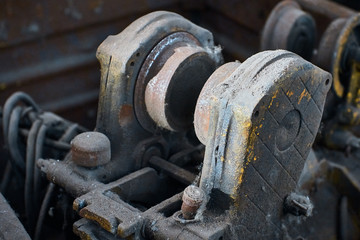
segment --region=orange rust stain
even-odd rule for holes
[[[240,175],[238,181],[238,182],[239,187],[242,182],[243,178],[244,168],[241,168],[240,171]]]
[[[298,103],[299,105],[304,97],[307,98],[308,102],[311,98],[310,94],[306,91],[306,90],[305,88],[302,92],[298,101]]]
[[[111,223],[97,215],[89,211],[85,208],[80,210],[79,215],[87,219],[93,220],[95,221],[105,229],[105,230],[110,231],[111,231]]]
[[[132,122],[133,118],[133,109],[131,105],[127,104],[123,105],[122,105],[120,109],[118,119],[119,117],[119,123],[121,127],[126,126]]]

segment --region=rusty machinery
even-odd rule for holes
[[[120,238],[155,239],[305,239],[326,234],[344,239],[348,236],[356,236],[357,201],[359,192],[357,182],[339,165],[318,160],[311,148],[318,134],[327,94],[333,84],[331,75],[293,53],[283,50],[261,52],[242,62],[223,63],[220,48],[215,46],[210,32],[173,13],[165,12],[154,12],[135,21],[118,35],[108,37],[98,48],[97,55],[101,65],[101,84],[96,129],[90,131],[50,113],[44,112],[25,93],[14,94],[6,103],[3,112],[3,128],[6,143],[12,157],[2,183],[3,190],[11,180],[11,171],[15,173],[19,182],[23,182],[25,190],[26,229],[36,239],[40,239],[44,220],[58,211],[65,220],[63,227],[72,227],[75,234],[84,239],[116,239]],[[320,178],[342,187],[340,218],[343,224],[338,231],[333,230],[339,218],[327,218],[323,227],[317,224],[315,229],[310,225],[322,220],[319,214],[326,212],[314,194]],[[298,5],[292,4],[301,20],[300,36],[303,28],[316,29],[311,16],[300,11]],[[290,29],[283,36],[295,36]],[[308,42],[308,37],[298,39],[300,43]],[[40,168],[50,183],[40,176]],[[309,42],[311,47],[315,39],[311,35]],[[290,49],[297,52],[297,44]],[[348,230],[346,226],[351,226],[356,230]]]
[[[318,202],[333,201],[337,203],[338,207],[332,207],[327,219],[337,219],[338,223],[337,232],[340,239],[356,239],[355,235],[359,233],[359,212],[355,203],[358,198],[359,181],[357,175],[357,162],[360,136],[358,129],[359,70],[358,66],[359,62],[358,56],[359,42],[359,13],[351,9],[326,1],[318,1],[298,0],[296,1],[282,1],[275,6],[267,20],[262,33],[261,46],[262,50],[282,48],[291,50],[310,60],[315,64],[331,73],[333,77],[333,85],[328,94],[325,107],[321,132],[318,138],[316,149],[316,156],[323,161],[314,160],[310,172],[324,180],[326,184],[317,185],[319,193],[313,192],[313,196]],[[309,221],[308,226],[319,224],[315,221]],[[352,221],[342,222],[345,218],[352,219]],[[319,210],[322,216],[326,210]],[[318,239],[325,235],[317,234]],[[345,154],[339,154],[339,150],[345,152]],[[328,232],[328,236],[336,235]],[[315,181],[314,175],[310,182]],[[337,213],[339,217],[333,217]]]
[[[272,11],[264,27],[261,42],[261,49],[275,49],[279,48],[291,50],[310,60],[317,65],[332,73],[334,81],[332,89],[329,94],[327,102],[329,106],[324,116],[325,119],[332,118],[328,123],[324,132],[326,136],[324,140],[328,147],[332,148],[343,149],[349,146],[355,148],[359,148],[359,140],[354,133],[354,129],[359,123],[358,116],[359,82],[358,78],[359,72],[358,64],[359,60],[358,56],[359,48],[359,21],[360,15],[354,11],[329,2],[308,1],[308,0],[291,1],[287,0],[279,3]],[[316,41],[316,35],[318,35],[318,41]],[[338,116],[333,118],[334,115]]]

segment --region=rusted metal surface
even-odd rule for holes
[[[147,111],[157,126],[173,131],[186,130],[191,128],[193,120],[193,114],[195,107],[196,100],[203,85],[212,72],[216,69],[217,60],[212,58],[217,57],[215,51],[214,54],[210,48],[208,54],[204,48],[185,46],[176,48],[173,55],[172,54],[161,69],[147,84],[145,92],[145,103]]]
[[[117,169],[112,171],[113,176],[110,179],[121,176],[133,170],[135,161],[130,161],[128,156],[132,156],[132,150],[138,142],[151,136],[142,126],[139,122],[135,113],[134,104],[134,95],[137,77],[144,61],[147,56],[160,40],[175,32],[187,32],[197,38],[204,48],[213,48],[213,42],[211,33],[191,23],[184,18],[174,13],[162,12],[157,12],[145,16],[134,22],[121,33],[115,36],[108,37],[100,46],[98,50],[97,56],[101,64],[102,72],[99,107],[96,130],[103,133],[108,136],[111,142],[113,151],[112,156],[113,161],[108,164],[110,169]],[[128,111],[129,116],[119,116],[120,109],[125,105],[129,105],[133,111]],[[119,126],[119,119],[125,118],[130,119],[126,126]],[[123,167],[115,168],[119,163]],[[126,43],[126,51],[124,51],[124,43]]]
[[[141,237],[159,239],[165,237],[187,237],[192,239],[227,238],[239,237],[243,234],[254,237],[278,237],[282,235],[280,228],[284,198],[296,190],[297,182],[319,125],[326,94],[332,84],[330,75],[295,55],[285,51],[265,52],[249,59],[242,64],[236,63],[217,70],[222,74],[213,74],[210,80],[215,81],[207,86],[203,92],[210,92],[210,121],[206,141],[206,152],[200,182],[201,189],[193,197],[189,188],[182,195],[183,207],[176,201],[176,206],[169,212],[158,215],[159,209],[170,207],[179,196],[175,194],[167,199],[162,192],[161,186],[171,178],[183,183],[180,175],[186,176],[185,172],[177,176],[176,171],[169,171],[170,164],[155,156],[149,159],[149,164],[162,171],[168,177],[164,179],[150,168],[143,168],[118,180],[97,188],[84,195],[77,198],[74,203],[74,209],[84,218],[97,222],[101,227],[115,236],[124,237]],[[75,231],[82,236],[90,236],[92,231],[88,221],[85,227],[78,224]],[[251,98],[256,94],[262,95],[254,103],[252,110],[246,110]],[[267,162],[269,156],[273,156],[275,165]],[[223,138],[229,139],[217,144],[212,142]],[[255,223],[259,221],[263,223],[260,230]],[[271,217],[266,220],[263,211]],[[139,198],[144,194],[152,198]],[[250,124],[243,118],[248,115]],[[278,177],[267,175],[276,172]],[[229,209],[230,215],[222,214]],[[215,205],[220,198],[223,203]],[[220,222],[211,222],[215,217]],[[268,173],[268,166],[274,167]],[[196,213],[201,217],[193,219]],[[226,111],[229,107],[233,107],[231,111]],[[214,158],[220,160],[211,163]],[[231,122],[230,126],[223,121]],[[247,227],[245,233],[242,226]],[[218,75],[220,80],[213,77]],[[304,83],[301,79],[309,80]],[[232,97],[231,101],[225,96]],[[298,204],[305,204],[299,200]],[[267,86],[265,79],[269,82]]]
[[[71,141],[71,160],[80,166],[89,167],[95,167],[103,165],[107,163],[111,160],[111,153],[110,142],[108,138],[104,134],[97,132],[85,132],[78,135]]]
[[[87,193],[92,190],[103,185],[101,182],[94,180],[94,177],[88,176],[83,177],[83,171],[77,169],[75,164],[71,165],[66,161],[60,161],[52,159],[38,159],[37,164],[41,171],[45,173],[49,181],[55,184],[60,186],[65,189],[67,193],[74,197],[80,196]]]
[[[183,193],[182,200],[183,202],[181,208],[182,216],[185,220],[189,220],[194,218],[198,210],[204,201],[206,196],[202,189],[196,186],[192,185],[186,187]]]
[[[146,211],[142,208],[137,208],[137,206],[141,206],[141,204],[153,204],[158,201],[157,194],[161,190],[161,186],[165,186],[154,169],[148,168],[144,168],[142,169],[103,187],[77,198],[74,202],[74,210],[78,211],[81,216],[96,222],[107,231],[123,238],[131,236],[135,237],[139,237],[141,233],[141,227],[145,220]]]
[[[178,129],[187,128],[191,123],[192,119],[191,115],[194,107],[188,106],[181,108],[177,105],[173,106],[179,99],[174,98],[175,93],[173,89],[180,93],[186,92],[193,93],[193,97],[188,96],[189,103],[194,103],[193,98],[198,95],[195,90],[201,88],[203,83],[212,72],[219,61],[219,57],[215,50],[210,48],[204,49],[203,44],[198,41],[195,36],[185,32],[176,32],[162,39],[151,51],[148,55],[139,72],[136,82],[134,97],[135,110],[137,118],[141,125],[146,129],[150,131],[154,131],[156,127],[157,123],[162,123],[162,127],[172,130],[172,128]],[[202,71],[196,75],[193,70],[185,65],[190,61],[186,58],[192,59],[191,66],[195,69],[201,67]],[[188,74],[192,77],[199,79],[195,81],[185,78],[184,74]],[[159,101],[155,103],[156,109],[152,108],[151,101]],[[182,112],[174,117],[174,111]],[[183,53],[182,49],[188,49],[187,53]],[[176,79],[186,79],[184,83]],[[157,88],[157,92],[152,92],[155,88]],[[146,105],[146,96],[149,103]],[[163,75],[171,73],[172,76]],[[184,73],[182,69],[188,69]],[[179,116],[180,114],[182,119],[180,121]],[[214,63],[209,65],[209,61]],[[157,109],[161,113],[156,113]],[[172,127],[169,124],[176,125]],[[198,75],[203,73],[204,76]],[[167,81],[166,84],[161,82]],[[186,90],[193,89],[190,91]]]

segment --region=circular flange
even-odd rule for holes
[[[285,49],[293,52],[309,60],[312,56],[312,54],[315,43],[316,28],[314,19],[308,14],[302,11],[297,3],[293,1],[282,1],[273,9],[266,22],[261,39],[261,49],[266,50]]]
[[[195,131],[198,138],[203,144],[206,144],[209,126],[210,121],[211,109],[211,98],[212,90],[220,84],[226,79],[227,79],[232,72],[242,63],[239,62],[231,62],[223,65],[216,70],[210,77],[205,84],[200,94],[196,104],[195,112],[194,117],[194,121]]]
[[[337,39],[336,43],[335,48],[328,50],[333,52],[331,71],[332,72],[334,81],[333,86],[335,92],[337,96],[341,98],[345,96],[347,89],[349,81],[351,71],[351,67],[348,62],[350,53],[349,52],[349,48],[351,44],[356,44],[358,48],[360,44],[360,14],[357,14],[346,21]]]
[[[276,133],[275,140],[277,148],[281,151],[287,150],[295,141],[299,133],[299,132],[301,125],[301,115],[299,111],[294,109],[294,110],[289,111],[281,121],[279,125],[279,127]]]
[[[315,64],[324,69],[331,70],[332,66],[334,51],[336,49],[337,41],[341,32],[341,31],[346,23],[346,19],[342,18],[332,21],[330,24],[327,28],[322,37],[319,45],[318,52],[314,60]]]
[[[207,79],[216,68],[216,57],[212,56],[212,53],[202,48],[200,43],[195,37],[188,33],[184,32],[178,32],[170,35],[159,42],[152,50],[145,60],[139,73],[135,88],[134,101],[136,116],[141,126],[151,132],[155,131],[158,126],[169,130],[176,131],[186,130],[192,125],[194,108],[197,97]]]

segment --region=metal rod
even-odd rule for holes
[[[153,156],[149,161],[150,166],[156,169],[161,170],[167,175],[177,180],[186,185],[189,185],[195,181],[196,175],[180,167],[161,158],[156,156]]]

